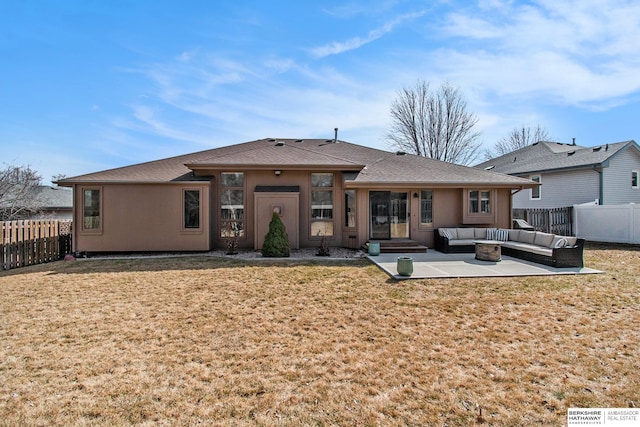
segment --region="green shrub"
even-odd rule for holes
[[[265,237],[262,247],[262,255],[265,257],[290,257],[290,246],[287,233],[286,228],[277,212],[274,212],[269,226],[269,230]]]

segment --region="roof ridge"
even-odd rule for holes
[[[300,146],[292,146],[295,148],[301,150],[318,154],[338,160],[347,162],[354,165],[361,165],[361,163],[350,160],[343,157],[332,155],[333,154],[322,153],[316,150],[312,150],[312,149]],[[340,140],[336,140],[336,142],[327,142],[327,144],[334,144],[338,143],[343,144],[348,144],[354,146],[357,144],[353,144]],[[358,146],[359,147],[369,148],[370,147]],[[319,145],[324,146],[325,144]],[[381,149],[377,151],[382,151]]]

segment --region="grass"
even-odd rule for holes
[[[607,272],[599,275],[477,279],[394,281],[364,260],[346,263],[288,262],[241,262],[227,259],[187,258],[59,262],[0,273],[0,425],[254,425],[564,425],[567,407],[624,407],[640,405],[640,251],[638,247],[590,245],[585,252],[586,265]]]

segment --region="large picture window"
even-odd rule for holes
[[[185,229],[196,229],[200,228],[200,190],[184,190],[183,194],[184,208],[184,220],[183,224]]]
[[[101,197],[99,189],[83,189],[83,229],[94,231],[101,229]]]
[[[432,204],[433,200],[433,190],[422,190],[420,194],[420,210],[421,226],[433,226],[433,208]]]
[[[311,236],[333,236],[333,173],[311,173]]]
[[[244,173],[234,172],[232,173],[221,173],[221,193],[220,197],[221,213],[221,226],[220,237],[243,237],[245,232],[244,215]]]

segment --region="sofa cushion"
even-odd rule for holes
[[[508,232],[508,240],[511,241],[517,241],[519,240],[519,236],[520,230],[518,229],[509,229]]]
[[[475,228],[474,231],[474,238],[477,239],[487,239],[487,228]]]
[[[460,239],[475,239],[475,233],[474,228],[457,228],[457,238]]]
[[[533,253],[540,255],[551,257],[553,253],[553,250],[549,248],[539,246],[534,244],[530,244],[521,242],[516,242],[510,241],[502,244],[503,247],[507,247],[513,249],[526,252]]]
[[[536,245],[549,248],[553,241],[555,236],[553,234],[541,232],[536,232],[535,235],[534,242],[532,242]]]
[[[517,241],[524,243],[533,244],[535,237],[536,232],[523,230],[519,230],[519,233]]]
[[[468,245],[473,246],[474,244],[475,239],[457,239],[455,240],[450,240],[449,242],[449,246],[463,246]]]

